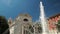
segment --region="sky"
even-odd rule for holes
[[[40,15],[40,8],[39,7],[40,1],[42,1],[44,6],[45,16],[48,17],[49,17],[56,14],[60,13],[60,0],[0,0],[0,17],[1,15],[6,17],[8,19],[10,17],[13,19],[15,19],[19,14],[23,13],[27,13],[31,15],[33,20],[34,21],[38,20]]]

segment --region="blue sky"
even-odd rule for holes
[[[0,0],[0,15],[3,15],[4,16],[8,19],[10,16],[13,20],[14,19],[19,15],[17,14],[24,13],[29,13],[32,17],[34,22],[35,21],[39,19],[40,12],[39,7],[40,0]],[[44,5],[46,17],[49,17],[55,14],[60,13],[60,0],[41,0],[43,1],[43,5]]]

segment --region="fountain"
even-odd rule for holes
[[[42,3],[42,1],[40,1],[40,16],[42,28],[42,32],[44,33],[41,34],[48,34],[48,28],[47,23],[44,12],[44,7]]]

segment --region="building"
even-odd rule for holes
[[[56,15],[49,17],[48,22],[49,26],[49,30],[52,31],[52,30],[57,31],[58,29],[57,30],[58,26],[57,28],[58,21],[60,20],[60,14],[56,14]]]
[[[37,34],[41,33],[41,29],[40,25],[36,24],[38,23],[34,24],[34,22],[32,22],[32,17],[28,14],[22,14],[18,15],[18,16],[15,20],[9,19],[9,24],[10,30],[10,34],[32,34],[37,33]],[[40,23],[40,22],[39,21],[39,23]],[[38,31],[38,29],[39,29],[39,30]]]
[[[58,24],[58,20],[60,20],[60,14],[59,14],[49,17],[48,21],[49,25],[49,29],[52,30],[50,29],[55,29],[56,27],[57,22]]]

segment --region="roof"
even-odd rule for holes
[[[27,12],[26,14],[22,13],[24,14],[20,14],[17,16],[22,16],[31,17]]]
[[[59,14],[56,14],[48,18],[50,19],[60,16],[60,12]]]

